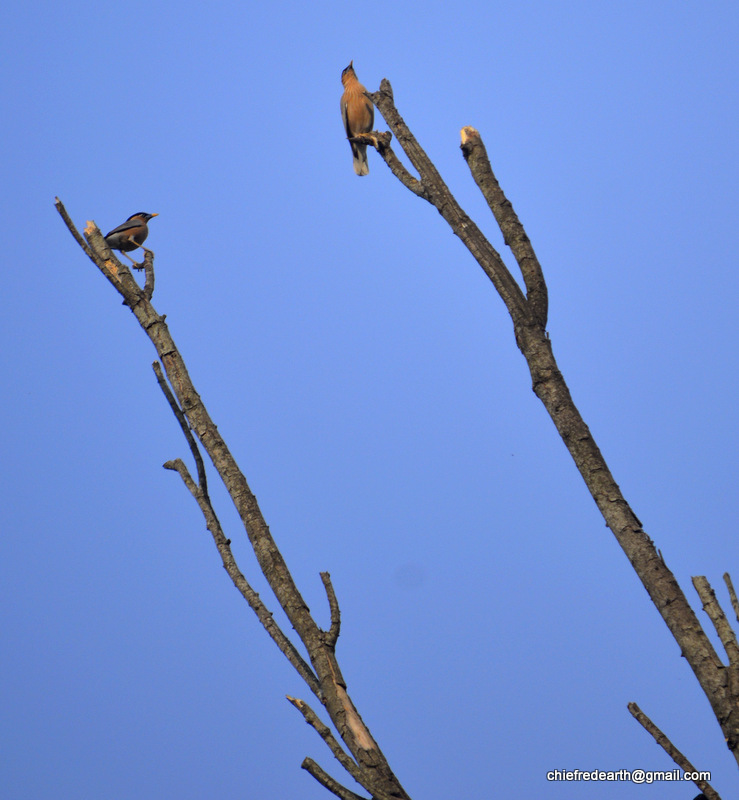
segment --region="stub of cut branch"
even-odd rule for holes
[[[384,132],[376,131],[372,131],[367,133],[357,134],[352,137],[348,137],[348,141],[357,144],[365,144],[374,147],[381,154],[384,149],[390,146],[392,135],[389,131]]]
[[[114,256],[101,232],[94,221],[88,220],[83,232],[89,246],[87,251],[90,258],[123,297],[123,303],[133,310],[143,301],[148,303],[150,299],[136,281],[128,267]],[[151,258],[151,269],[153,274],[153,252]],[[153,293],[153,277],[149,288]]]
[[[694,773],[699,771],[693,765],[675,746],[669,739],[640,708],[636,703],[630,702],[627,707],[632,715],[656,741],[656,742],[684,772],[690,772]],[[706,780],[694,780],[695,784],[705,795],[708,800],[722,800],[718,794]]]
[[[325,632],[325,641],[328,646],[334,648],[339,637],[341,621],[340,612],[337,598],[328,572],[321,572],[320,576],[326,592],[329,605],[331,622],[329,631]]]
[[[155,278],[153,265],[154,259],[154,252],[145,248],[145,255],[142,267],[145,272],[145,283],[143,291],[147,300],[151,300],[153,296],[155,282]]]
[[[542,327],[546,327],[548,314],[548,292],[543,273],[530,240],[514,209],[499,184],[492,169],[486,149],[479,132],[471,126],[465,126],[461,131],[461,148],[474,180],[484,197],[503,235],[505,244],[510,248],[519,266],[527,291],[528,304],[537,321]]]

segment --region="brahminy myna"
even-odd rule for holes
[[[344,89],[340,103],[342,118],[347,136],[350,139],[360,134],[365,134],[372,131],[374,122],[374,107],[372,102],[365,94],[366,88],[358,81],[352,62],[342,72],[341,79]],[[369,171],[367,159],[367,145],[350,142],[353,158],[353,164],[355,173],[360,176],[367,175]]]

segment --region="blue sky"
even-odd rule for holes
[[[738,22],[736,3],[386,3],[196,3],[18,4],[1,12],[3,185],[5,311],[1,317],[4,439],[0,481],[5,520],[0,547],[2,797],[164,798],[329,797],[298,765],[307,754],[344,779],[320,741],[283,696],[309,697],[227,579],[193,500],[163,461],[189,453],[150,370],[154,352],[126,308],[73,242],[52,207],[58,194],[80,227],[93,218],[105,232],[139,209],[157,213],[148,243],[156,253],[155,307],[165,315],[199,391],[245,473],[305,597],[320,620],[328,619],[318,571],[330,570],[344,613],[338,654],[353,699],[412,797],[692,798],[691,785],[551,784],[548,769],[671,769],[673,765],[625,710],[635,700],[728,798],[739,791],[735,765],[696,681],[602,520],[536,397],[502,304],[484,275],[434,209],[404,190],[372,151],[369,178],[356,178],[339,116],[340,72],[350,59],[369,90],[390,79],[397,106],[459,200],[499,248],[503,242],[459,152],[459,129],[471,124],[481,131],[497,175],[533,240],[551,291],[550,335],[571,391],[621,487],[698,611],[689,576],[706,574],[729,611],[720,576],[737,569],[736,270]],[[243,571],[276,611],[227,498],[213,488]]]

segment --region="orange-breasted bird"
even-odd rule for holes
[[[369,98],[365,96],[365,87],[358,81],[352,62],[342,72],[341,79],[344,89],[340,102],[342,118],[348,139],[372,131],[374,122],[374,107]],[[367,159],[367,145],[350,142],[353,158],[353,164],[355,173],[360,176],[367,175],[369,171]]]
[[[108,246],[112,249],[124,252],[132,251],[143,245],[148,235],[148,221],[159,214],[137,212],[129,217],[126,221],[112,230],[104,237]]]

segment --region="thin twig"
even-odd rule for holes
[[[739,601],[730,576],[727,571],[723,576],[724,581],[727,587],[729,593],[730,599],[737,621],[739,621]]]
[[[326,591],[330,612],[331,622],[329,631],[325,634],[325,643],[334,649],[340,633],[341,620],[340,611],[337,598],[328,572],[321,572],[320,576]]]
[[[210,504],[207,482],[207,476],[203,460],[198,446],[186,418],[166,381],[163,371],[159,362],[155,361],[152,365],[157,381],[175,416],[185,437],[195,461],[198,475],[198,483],[205,499]]]
[[[675,746],[669,739],[633,701],[626,706],[632,715],[653,737],[657,743],[684,772],[690,772],[694,773],[699,771],[693,765]],[[695,785],[704,793],[709,800],[722,800],[718,794],[707,781],[699,780],[694,780]]]
[[[286,696],[289,702],[299,710],[308,724],[312,726],[323,740],[344,769],[351,775],[354,780],[365,788],[369,792],[373,794],[373,790],[357,764],[343,749],[329,728],[322,721],[309,705],[299,698]]]
[[[374,146],[380,156],[384,159],[391,171],[401,182],[405,187],[418,196],[429,201],[423,182],[411,174],[395,153],[390,145],[392,138],[392,133],[388,131],[384,132],[374,131],[368,134],[361,134],[349,140]],[[368,96],[373,99],[372,95]]]
[[[739,668],[739,646],[736,635],[730,625],[717,599],[714,591],[704,576],[698,576],[691,579],[701,600],[704,610],[710,619],[725,649],[730,665],[735,669]]]
[[[225,535],[209,500],[192,478],[183,461],[179,458],[164,463],[164,468],[177,472],[196,501],[205,519],[207,528],[211,533],[221,557],[223,566],[237,589],[247,602],[268,634],[315,695],[320,699],[322,695],[318,681],[310,667],[274,620],[272,613],[266,607],[258,594],[250,585],[240,570],[231,551],[230,542]]]
[[[145,271],[145,285],[143,291],[145,296],[149,301],[152,299],[154,290],[155,278],[153,265],[154,259],[154,252],[145,248],[145,255],[143,264],[143,268]]]
[[[310,758],[306,757],[300,766],[314,777],[322,786],[331,792],[342,800],[366,800],[362,796],[355,793],[340,784],[330,776],[314,761]]]
[[[81,247],[91,260],[96,261],[95,256],[85,239],[80,235],[66,209],[60,199],[56,196],[55,201],[55,205],[58,212],[79,245]]]

